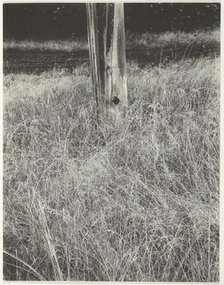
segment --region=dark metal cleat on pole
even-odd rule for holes
[[[120,100],[117,96],[113,96],[112,99],[112,103],[116,105],[120,102]]]

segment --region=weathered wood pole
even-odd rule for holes
[[[125,40],[124,15],[124,8],[123,3],[86,3],[87,13],[87,24],[90,61],[92,73],[92,77],[94,92],[96,99],[98,115],[100,116],[111,111],[118,113],[122,112],[123,107],[128,105],[126,69]]]

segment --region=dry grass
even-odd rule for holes
[[[130,98],[130,105],[126,116],[121,125],[112,126],[105,119],[97,133],[95,129],[94,99],[91,93],[91,81],[87,68],[78,69],[72,74],[65,71],[54,71],[37,75],[14,74],[4,76],[4,279],[17,280],[73,280],[146,281],[218,281],[219,275],[219,59],[202,58],[197,60],[187,60],[161,67],[139,69],[134,63],[128,65],[128,87]]]

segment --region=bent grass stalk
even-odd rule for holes
[[[24,261],[18,257],[12,254],[5,250],[3,250],[3,254],[5,254],[13,258],[14,259],[19,262],[26,267],[37,277],[38,277],[38,279],[42,281],[46,281],[46,279],[39,273],[37,271]],[[30,272],[27,269],[17,265],[9,264],[17,267],[15,268],[18,269],[24,270],[28,272]]]

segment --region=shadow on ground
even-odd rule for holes
[[[33,50],[29,51],[14,49],[8,49],[3,52],[4,63],[3,61],[3,70],[4,74],[13,73],[34,73],[38,74],[42,72],[52,70],[53,68],[60,69],[65,68],[71,70],[85,63],[89,64],[89,55],[87,50],[70,52],[60,51],[47,51]],[[209,43],[205,45],[195,43],[188,45],[182,45],[174,46],[172,45],[164,47],[142,48],[126,49],[127,61],[131,61],[132,60],[138,63],[140,67],[150,64],[152,65],[165,64],[171,61],[177,61],[186,58],[197,58],[203,56],[214,57],[220,55],[220,46],[216,43]]]

